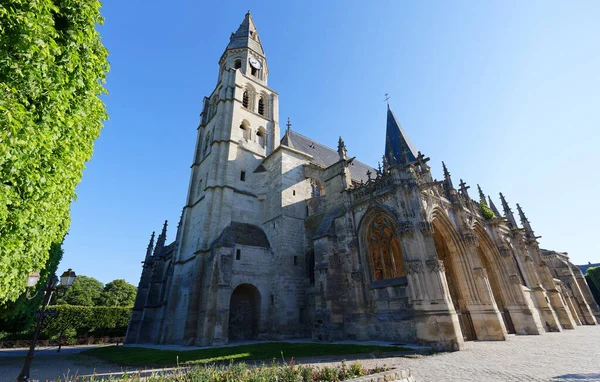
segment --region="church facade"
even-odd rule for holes
[[[534,230],[519,205],[520,227],[502,193],[502,214],[480,188],[474,201],[465,182],[456,185],[444,164],[444,180],[433,180],[427,158],[415,148],[388,105],[384,164],[375,169],[350,156],[341,137],[335,151],[287,127],[281,140],[278,111],[278,94],[268,86],[268,64],[256,27],[248,12],[219,60],[218,82],[213,92],[204,99],[186,203],[173,242],[166,245],[167,222],[154,244],[154,233],[147,249],[137,295],[125,342],[130,343],[168,343],[201,346],[219,345],[241,340],[310,338],[317,341],[372,340],[427,344],[438,350],[460,350],[466,340],[505,340],[508,333],[533,335],[597,324],[600,312],[579,269],[571,263],[565,253],[540,249]]]

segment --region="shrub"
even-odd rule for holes
[[[56,309],[56,316],[47,318],[42,329],[42,335],[46,338],[71,338],[98,337],[120,337],[125,335],[131,312],[131,307],[96,307],[61,305],[48,307],[48,309]]]
[[[495,214],[493,212],[487,205],[487,204],[482,201],[480,203],[481,213],[485,220],[491,220],[495,218]]]

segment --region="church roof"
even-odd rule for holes
[[[313,157],[313,162],[324,167],[327,167],[341,160],[337,151],[319,143],[290,129],[281,140],[281,144],[310,155]],[[355,159],[349,166],[351,178],[358,181],[362,180],[366,182],[368,180],[367,171],[371,171],[371,173],[375,174],[375,169]]]
[[[387,116],[386,138],[385,155],[388,163],[393,164],[397,163],[406,164],[403,152],[404,148],[407,149],[406,155],[409,163],[415,161],[418,153],[414,146],[410,140],[388,105]],[[390,151],[393,156],[395,158],[391,158]]]
[[[225,50],[244,48],[249,48],[258,53],[264,56],[264,51],[261,44],[256,27],[249,12],[248,12],[236,32],[231,35],[229,44]]]

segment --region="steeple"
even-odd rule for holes
[[[153,256],[161,256],[163,251],[166,239],[167,228],[168,222],[169,221],[165,220],[161,234],[157,237],[156,247],[154,248],[154,252]]]
[[[532,238],[536,238],[529,221],[518,203],[516,204],[522,225],[526,232],[526,236]]]
[[[514,229],[518,229],[518,226],[514,217],[513,213],[505,199],[502,193],[499,193],[500,197],[506,219],[507,219],[509,224],[509,228]]]
[[[347,158],[347,150],[344,142],[341,136],[339,137],[338,146],[338,153],[341,161],[342,160],[346,160]]]
[[[412,143],[392,112],[388,103],[387,115],[386,138],[385,154],[387,157],[387,162],[392,165],[398,163],[404,165],[415,161],[418,154]]]
[[[249,48],[264,57],[264,51],[255,25],[249,10],[246,14],[244,19],[236,32],[231,34],[229,43],[227,46],[226,50],[245,48]]]
[[[482,190],[479,184],[477,184],[478,191],[480,199],[480,202],[487,204],[486,198],[485,195]]]
[[[145,262],[149,261],[149,260],[152,255],[152,253],[154,246],[155,231],[154,233],[153,231],[148,245],[146,254],[145,258]]]
[[[501,215],[498,210],[496,206],[494,204],[491,198],[488,195],[488,205],[492,211],[495,215],[496,217],[500,217]]]

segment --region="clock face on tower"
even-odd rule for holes
[[[249,60],[250,65],[254,68],[258,70],[262,69],[261,68],[261,63],[254,57],[250,57]]]

